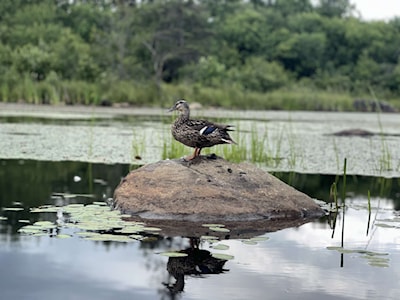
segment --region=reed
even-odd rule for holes
[[[373,89],[369,86],[368,88],[370,93],[376,104],[377,112],[377,117],[380,134],[381,140],[381,147],[380,166],[379,165],[380,172],[390,170],[392,169],[392,157],[390,152],[389,147],[385,138],[383,127],[381,120],[381,114],[382,112],[380,108],[379,102],[377,98]]]
[[[163,139],[162,154],[162,159],[167,159],[180,158],[185,156],[188,155],[191,150],[187,147],[180,143],[176,141],[168,134],[168,137]]]
[[[370,195],[370,191],[369,189],[367,193],[368,207],[368,212],[370,216],[371,213],[371,206]]]
[[[268,155],[268,151],[266,147],[266,145],[269,141],[268,136],[268,132],[267,128],[266,128],[264,133],[260,136],[257,129],[255,125],[253,125],[251,130],[250,141],[250,157],[248,158],[250,161],[258,163],[265,162],[269,161],[270,157],[270,155]],[[242,148],[246,149],[244,144]]]
[[[122,102],[140,106],[165,106],[166,102],[172,99],[183,98],[209,106],[213,106],[243,109],[278,110],[349,111],[354,110],[353,103],[353,96],[348,93],[323,90],[305,86],[295,85],[285,87],[265,93],[245,90],[241,86],[231,85],[223,85],[216,87],[209,87],[198,84],[184,83],[163,83],[159,88],[151,81],[144,81],[140,82],[127,80],[118,80],[111,78],[102,78],[94,82],[75,80],[60,79],[55,72],[49,74],[45,80],[37,81],[26,75],[16,74],[13,80],[4,80],[0,89],[0,101],[14,102],[21,101],[38,104],[43,103],[56,104],[61,102],[71,104],[98,105],[105,99],[112,104]]]
[[[369,189],[367,194],[368,212],[368,218],[367,225],[366,236],[368,236],[369,232],[370,225],[371,219],[371,206],[370,195],[370,191]]]
[[[345,207],[346,191],[346,174],[347,164],[347,160],[345,157],[344,159],[343,173],[342,192],[342,208],[343,206],[342,213],[342,223],[341,242],[341,246],[343,249],[344,245],[344,241],[345,215],[346,205]]]
[[[146,145],[145,136],[136,134],[136,130],[133,130],[131,146],[131,163],[133,164],[138,161],[136,160],[141,160],[146,150]]]
[[[333,216],[331,225],[332,231],[331,239],[332,237],[333,239],[336,227],[337,218],[339,210],[339,205],[337,199],[337,185],[336,181],[334,182],[333,182],[330,188],[330,194],[329,198],[331,205],[331,209],[330,216],[332,211],[334,215]],[[335,209],[332,209],[332,201],[335,205]]]
[[[347,164],[347,158],[344,158],[343,171],[342,189],[342,198],[343,206],[345,205],[346,191],[346,180]]]

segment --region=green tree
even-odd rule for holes
[[[42,43],[39,46],[28,44],[18,48],[14,53],[14,61],[16,69],[22,74],[29,74],[33,79],[38,80],[43,80],[49,71],[51,67],[52,55],[48,50],[49,50],[46,44]]]
[[[292,34],[289,38],[278,45],[278,57],[286,69],[290,70],[296,73],[298,77],[305,77],[313,76],[323,63],[323,59],[325,58],[326,38],[323,33],[302,33],[298,34]]]
[[[236,12],[221,25],[220,33],[219,36],[226,41],[228,46],[234,48],[239,54],[242,62],[244,62],[247,57],[254,55],[262,55],[265,50],[264,44],[265,38],[268,34],[268,27],[264,16],[261,11],[258,11],[252,8],[248,8],[244,10]]]
[[[138,49],[137,55],[142,59],[145,65],[153,71],[154,80],[157,86],[160,86],[162,80],[172,81],[178,76],[179,70],[183,65],[196,61],[202,54],[206,53],[207,44],[207,40],[209,36],[209,26],[206,13],[195,1],[172,0],[174,1],[159,1],[136,7],[135,12],[136,18],[134,22],[136,46]]]
[[[97,77],[98,67],[91,57],[90,52],[90,47],[78,36],[74,34],[68,29],[64,29],[61,33],[60,38],[53,46],[53,57],[54,57],[52,65],[54,70],[59,74],[60,74],[62,79],[78,79],[92,81]]]
[[[342,17],[349,16],[354,12],[355,8],[355,6],[351,4],[349,0],[319,0],[319,4],[317,6],[317,11],[322,15],[328,17]]]
[[[288,74],[280,64],[276,62],[269,62],[260,57],[250,57],[246,62],[235,74],[233,77],[247,90],[254,91],[263,92],[267,92],[278,88],[284,86],[288,84],[290,80],[290,76]]]
[[[270,1],[270,6],[274,7],[275,10],[285,16],[295,15],[295,14],[313,11],[313,7],[311,1],[309,0],[277,0],[273,1]]]

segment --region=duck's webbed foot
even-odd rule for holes
[[[184,157],[184,160],[187,161],[191,161],[199,156],[200,156],[201,148],[195,148],[194,153],[192,155]]]

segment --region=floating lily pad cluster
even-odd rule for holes
[[[124,215],[116,210],[112,210],[105,202],[94,202],[87,205],[81,204],[71,204],[60,207],[49,205],[31,209],[30,213],[56,213],[63,216],[61,220],[57,219],[57,224],[49,221],[41,221],[21,227],[18,231],[22,234],[37,236],[52,234],[59,238],[64,238],[71,237],[71,235],[63,234],[58,233],[54,234],[53,230],[65,228],[79,229],[75,234],[86,240],[101,241],[130,242],[143,239],[148,235],[162,230],[160,228],[152,227],[146,227],[144,223],[123,220],[124,217],[130,217],[130,215]]]
[[[94,202],[86,205],[82,204],[71,204],[63,206],[46,205],[30,209],[30,213],[34,214],[47,213],[52,213],[57,214],[57,222],[45,221],[40,221],[30,224],[30,220],[19,220],[19,222],[27,225],[21,227],[18,232],[25,235],[34,236],[53,236],[61,239],[73,237],[71,234],[61,233],[62,229],[69,229],[76,232],[72,234],[86,240],[97,241],[123,242],[125,243],[137,240],[146,240],[162,229],[155,227],[149,227],[142,222],[127,221],[123,219],[131,216],[122,214],[118,210],[113,210],[104,202]],[[212,235],[205,235],[200,237],[200,241],[207,241],[212,249],[224,251],[229,250],[229,246],[220,242],[220,237]],[[203,226],[216,233],[228,233],[231,231],[222,224],[203,224]],[[161,255],[171,257],[183,257],[188,255],[185,253],[173,250],[160,253]],[[257,242],[267,240],[267,237],[258,237],[242,240],[244,244],[257,244]],[[211,255],[216,258],[226,260],[231,260],[235,256],[222,253],[212,253]],[[24,210],[22,208],[7,208],[2,210],[15,211]],[[0,220],[7,220],[7,217],[1,217]]]
[[[215,250],[228,250],[230,247],[227,245],[219,243],[219,238],[215,236],[209,235],[205,236],[200,236],[200,240],[209,242],[211,244],[211,248]],[[203,224],[202,227],[207,227],[212,231],[220,233],[227,233],[231,231],[224,225],[222,224]],[[241,239],[242,243],[249,245],[256,245],[259,243],[257,242],[265,241],[269,239],[268,237],[252,237],[254,238],[245,239]],[[218,253],[212,253],[212,256],[216,258],[227,260],[233,259],[235,257],[234,256],[226,254]]]
[[[340,247],[331,246],[326,248],[329,250],[335,250],[341,253],[352,254],[360,254],[360,257],[365,259],[367,260],[369,265],[377,267],[389,267],[389,258],[385,257],[389,255],[388,253],[376,252],[360,249],[347,249]]]
[[[52,230],[57,228],[57,225],[49,221],[38,221],[31,225],[27,225],[20,228],[18,231],[20,233],[29,235],[40,236],[48,235]]]

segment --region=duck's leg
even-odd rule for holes
[[[201,153],[202,148],[196,148],[195,151],[195,157],[201,156],[200,155],[200,151]]]
[[[183,159],[186,161],[190,161],[197,157],[198,155],[197,153],[199,148],[196,147],[193,154],[189,156],[187,156]]]

